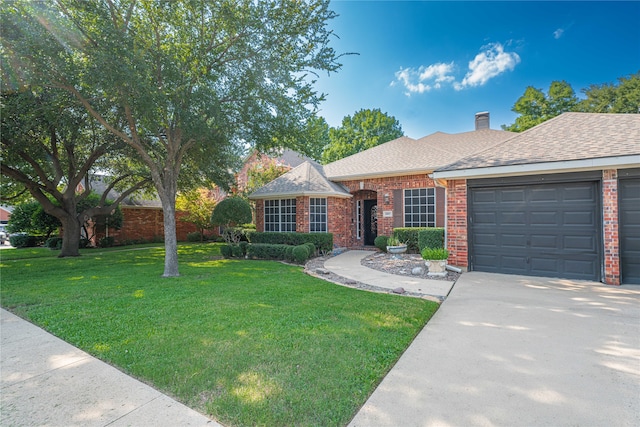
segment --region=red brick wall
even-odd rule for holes
[[[339,182],[343,185],[353,194],[361,190],[360,185],[360,181],[364,184],[362,190],[367,190],[378,193],[373,198],[377,198],[378,212],[378,235],[391,235],[394,227],[394,217],[383,218],[383,211],[393,210],[394,205],[393,190],[421,188],[432,188],[436,187],[434,181],[425,174],[412,175],[347,181]],[[440,227],[444,227],[445,223],[444,218],[444,198],[438,190],[436,193],[436,226]],[[389,202],[385,204],[385,194],[388,195]],[[400,201],[399,206],[402,206],[403,201]],[[352,206],[355,206],[355,202],[352,202]],[[355,229],[353,238],[355,239]]]
[[[466,180],[449,180],[447,192],[447,237],[446,246],[449,251],[448,264],[464,268],[468,267],[467,214],[467,189]]]
[[[114,237],[116,243],[123,243],[129,240],[145,240],[149,241],[159,238],[164,238],[164,218],[162,208],[143,208],[137,207],[121,206],[123,217],[123,226],[120,230],[110,229],[108,235]],[[198,231],[195,225],[179,220],[187,214],[183,212],[176,212],[176,231],[178,241],[186,241],[188,233]],[[96,238],[98,239],[104,236],[104,232],[96,232]]]
[[[620,285],[620,253],[618,233],[618,194],[617,190],[618,178],[617,170],[603,170],[602,184],[603,202],[603,233],[604,255],[604,279],[605,283],[613,285]]]

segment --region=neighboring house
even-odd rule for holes
[[[257,204],[257,230],[262,231],[332,232],[336,246],[349,247],[370,246],[377,235],[390,235],[394,227],[446,227],[446,245],[450,252],[449,263],[470,270],[603,281],[608,284],[640,283],[640,115],[567,113],[520,134],[489,130],[487,113],[477,113],[475,131],[457,134],[436,133],[417,140],[403,137],[324,166],[309,161],[249,195]]]
[[[324,166],[311,161],[306,162],[251,194],[249,198],[256,201],[257,229],[263,231],[331,232],[334,236],[334,245],[341,247],[373,246],[376,235],[390,235],[395,227],[445,227],[445,187],[439,187],[429,176],[434,170],[508,139],[513,133],[489,129],[489,113],[477,113],[476,118],[476,130],[458,134],[449,134],[438,132],[417,140],[404,136]]]
[[[248,180],[248,171],[259,164],[267,166],[273,163],[278,166],[283,166],[289,169],[295,168],[306,161],[313,161],[313,160],[295,151],[288,149],[283,149],[274,153],[266,154],[254,150],[246,157],[240,170],[236,175],[236,187],[238,191],[242,191],[246,188]]]
[[[494,146],[437,170],[433,175],[438,182],[447,186],[447,246],[450,252],[449,262],[470,270],[603,281],[608,284],[640,284],[640,114],[625,114],[565,113]]]
[[[0,206],[0,224],[7,224],[11,216],[12,210],[13,212],[13,207],[7,206]]]

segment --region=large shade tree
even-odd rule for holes
[[[314,90],[314,73],[336,71],[339,67],[336,54],[329,44],[332,34],[326,23],[335,16],[324,0],[297,1],[117,0],[53,0],[49,2],[16,1],[2,7],[2,39],[4,60],[8,67],[2,78],[28,80],[64,89],[74,95],[92,116],[114,135],[131,147],[148,168],[163,207],[166,252],[163,276],[179,276],[175,220],[175,204],[181,172],[186,170],[192,179],[205,177],[223,186],[230,181],[229,167],[237,158],[240,151],[250,144],[263,151],[277,144],[297,150],[304,139],[306,120],[313,115],[322,96]],[[128,125],[123,130],[111,117],[117,115]]]
[[[111,215],[123,199],[150,182],[143,169],[138,175],[135,165],[123,154],[124,144],[106,131],[67,93],[59,90],[36,90],[27,87],[20,90],[0,93],[2,112],[0,119],[0,151],[2,158],[0,171],[5,181],[13,182],[15,190],[22,187],[40,204],[46,213],[55,217],[60,221],[63,231],[63,243],[59,257],[78,256],[81,228],[88,218]],[[113,173],[106,180],[103,190],[100,194],[94,193],[91,176],[97,170]],[[114,202],[107,199],[109,192],[116,187],[123,193]],[[12,193],[2,193],[1,198],[12,199]],[[93,198],[90,204],[85,203],[93,193]]]
[[[379,109],[361,109],[352,116],[345,116],[342,121],[341,126],[329,129],[329,142],[322,154],[322,162],[326,164],[360,152],[397,138],[403,136],[403,132],[398,120]]]

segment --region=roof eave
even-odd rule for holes
[[[510,176],[574,172],[584,171],[599,170],[610,168],[621,169],[640,166],[640,154],[636,155],[608,157],[565,161],[532,163],[527,164],[472,168],[463,169],[448,171],[435,171],[432,178],[439,179],[460,179],[489,178],[505,176]]]
[[[354,197],[351,194],[335,192],[308,192],[285,192],[253,195],[247,196],[251,200],[256,200],[275,199],[287,197],[289,198],[296,197],[321,197],[350,198]]]
[[[327,176],[328,179],[335,182],[338,181],[342,182],[347,181],[351,181],[363,179],[368,179],[383,178],[403,176],[412,175],[425,174],[429,174],[433,172],[434,168],[429,169],[419,168],[414,169],[406,169],[386,172],[382,172],[361,174],[352,174],[340,176]]]

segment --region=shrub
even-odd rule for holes
[[[232,254],[232,247],[229,245],[222,245],[220,248],[221,255],[225,258],[231,258]]]
[[[316,252],[316,248],[314,244],[310,242],[307,242],[303,245],[306,245],[308,249],[309,254],[308,257],[310,258],[314,256]]]
[[[60,237],[50,237],[50,238],[46,240],[44,246],[52,250],[60,250],[62,246],[62,238]]]
[[[384,235],[380,235],[376,237],[374,241],[374,245],[383,252],[386,252],[386,248],[389,237]]]
[[[248,242],[242,241],[239,243],[239,247],[240,247],[242,251],[242,255],[243,257],[247,254],[248,246],[249,246]]]
[[[429,228],[418,231],[418,245],[420,250],[427,248],[444,248],[444,228]]]
[[[250,258],[261,259],[284,260],[286,256],[287,245],[279,244],[252,244],[248,246],[247,254]]]
[[[293,262],[295,259],[293,255],[293,252],[294,246],[287,245],[287,246],[285,249],[285,260]]]
[[[38,243],[38,237],[26,234],[14,234],[16,235],[11,235],[9,239],[11,246],[18,248],[35,247]]]
[[[421,253],[422,258],[426,260],[446,260],[448,257],[448,251],[443,248],[424,248]]]
[[[231,245],[232,251],[232,256],[238,258],[243,258],[244,256],[242,248],[239,244],[233,244],[235,245]]]
[[[80,238],[79,247],[79,248],[83,249],[89,247],[90,245],[90,240],[86,238]]]
[[[100,238],[99,245],[100,247],[105,248],[114,246],[115,240],[115,238],[111,236],[107,237],[107,236]]]
[[[418,243],[418,234],[420,231],[427,230],[427,228],[411,227],[402,227],[398,228],[393,228],[393,236],[397,237],[400,242],[406,243],[407,247],[407,252],[412,253],[419,253],[420,249]]]
[[[270,244],[280,244],[296,246],[309,242],[309,243],[313,243],[316,249],[321,251],[328,252],[333,249],[333,235],[330,233],[303,233],[281,232],[250,232],[247,237],[251,243]]]
[[[301,264],[305,262],[309,257],[309,250],[307,244],[302,244],[304,245],[300,245],[293,247],[293,252],[292,250],[293,257],[296,262]]]
[[[203,240],[203,237],[201,233],[199,232],[192,232],[187,234],[187,241],[190,242],[199,242]]]

